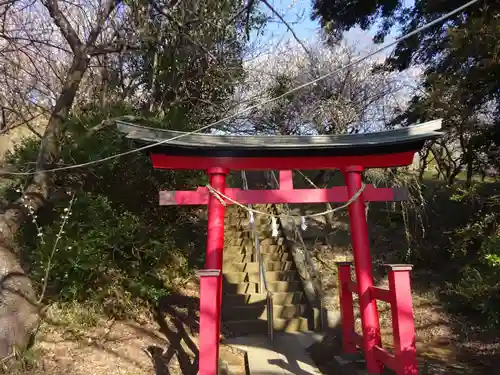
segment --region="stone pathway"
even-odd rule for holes
[[[309,332],[305,333],[301,332],[294,332],[292,333],[276,333],[273,342],[265,336],[244,336],[232,338],[224,341],[224,343],[233,346],[246,352],[248,360],[249,375],[322,375],[308,354],[305,349],[321,338],[320,334]]]

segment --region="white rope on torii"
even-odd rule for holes
[[[276,219],[281,217],[296,218],[300,218],[302,228],[305,224],[305,218],[312,218],[322,216],[339,211],[346,208],[356,200],[362,193],[366,187],[366,184],[362,183],[360,189],[344,204],[338,207],[321,212],[312,214],[304,215],[294,215],[285,213],[279,214],[274,214],[254,209],[247,206],[231,198],[214,188],[208,183],[206,186],[210,193],[214,195],[225,207],[226,205],[226,200],[238,206],[247,211],[251,214],[250,216],[252,219],[254,214],[261,215],[269,217]]]

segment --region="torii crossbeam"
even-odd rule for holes
[[[426,141],[440,136],[441,119],[429,122],[396,130],[365,134],[330,136],[235,136],[193,134],[149,128],[120,121],[116,122],[120,131],[127,134],[127,138],[143,143],[152,144],[150,156],[154,167],[161,169],[183,169],[206,170],[211,188],[242,204],[289,203],[335,203],[346,202],[362,188],[362,172],[367,168],[382,168],[406,166],[412,163],[415,152],[419,151]],[[199,375],[217,375],[222,294],[222,266],[224,239],[224,215],[225,205],[204,186],[194,191],[160,191],[160,205],[208,205],[208,227],[205,269],[200,272],[200,322],[199,345]],[[368,373],[380,374],[383,368],[379,355],[381,346],[379,322],[373,283],[373,276],[365,211],[365,201],[399,201],[407,198],[407,190],[403,188],[375,188],[369,184],[357,199],[348,207],[357,281],[354,288],[359,295],[363,334],[359,345],[365,353]],[[280,170],[280,187],[274,190],[246,190],[226,188],[226,177],[230,170]],[[294,189],[291,169],[315,170],[326,169],[338,169],[344,173],[346,185],[327,189]],[[416,374],[416,364],[410,355],[406,361],[415,371],[404,374]],[[394,359],[387,359],[387,363],[394,363]],[[410,338],[404,342],[414,343]],[[406,351],[415,351],[413,346]],[[393,358],[385,352],[386,358]],[[408,335],[415,335],[413,330]]]

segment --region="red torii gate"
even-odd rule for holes
[[[242,204],[346,202],[362,188],[362,172],[367,168],[382,168],[406,166],[412,163],[415,152],[419,151],[425,142],[440,135],[441,119],[422,124],[396,130],[366,134],[331,136],[228,136],[186,133],[155,129],[118,121],[118,129],[131,139],[144,143],[156,144],[151,149],[150,157],[155,168],[206,170],[211,188]],[[409,283],[408,267],[393,266],[389,274],[391,290],[385,290],[374,287],[365,206],[366,201],[397,201],[406,199],[407,189],[395,188],[376,188],[369,185],[348,208],[357,282],[350,281],[350,264],[339,264],[343,343],[344,352],[353,353],[358,345],[364,352],[369,374],[381,374],[384,364],[400,374],[417,374],[415,340]],[[204,186],[194,191],[160,192],[160,205],[208,205],[208,230],[205,269],[199,271],[200,285],[199,375],[216,375],[218,371],[219,339],[222,296],[222,267],[224,240],[224,204]],[[278,190],[245,190],[226,187],[226,177],[230,170],[280,170],[280,185]],[[291,169],[317,170],[322,169],[339,169],[344,173],[346,185],[327,189],[293,189]],[[382,348],[376,299],[381,299],[392,303],[395,347],[393,355]],[[362,336],[355,333],[351,292],[358,293],[362,322]],[[406,278],[397,275],[400,270],[406,271]]]

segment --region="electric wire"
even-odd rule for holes
[[[73,165],[27,172],[12,172],[6,171],[0,172],[0,175],[26,176],[41,173],[55,172],[91,166],[124,156],[149,149],[187,136],[201,132],[255,109],[274,102],[293,93],[318,82],[328,77],[368,59],[386,49],[407,39],[416,34],[433,26],[463,10],[480,0],[471,0],[465,4],[426,24],[418,28],[366,55],[343,66],[319,77],[315,79],[295,87],[282,94],[250,106],[235,113],[192,131],[181,134],[177,136],[150,144],[124,152],[99,159]]]

